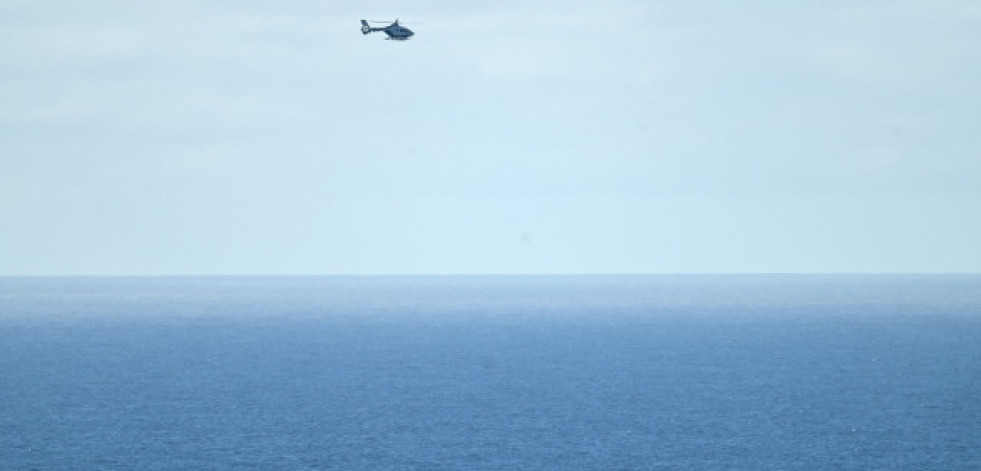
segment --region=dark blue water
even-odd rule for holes
[[[0,278],[0,469],[268,469],[409,470],[414,469],[719,470],[974,470],[981,469],[981,276],[655,276],[647,277],[552,277]]]

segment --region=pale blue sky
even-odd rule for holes
[[[723,272],[981,272],[981,54],[981,3],[974,1],[671,1],[537,2],[173,1],[161,2],[0,0],[0,275],[158,274],[674,273]],[[360,19],[401,18],[417,35],[403,44],[358,31]]]

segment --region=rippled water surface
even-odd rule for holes
[[[0,469],[408,469],[691,470],[981,469],[981,276],[742,276],[472,277],[14,278],[0,279]]]

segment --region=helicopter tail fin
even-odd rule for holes
[[[369,24],[368,24],[366,20],[362,19],[361,22],[361,30],[364,35],[366,35],[370,33],[371,32],[371,28]]]

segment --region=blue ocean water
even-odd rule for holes
[[[736,275],[730,276],[0,278],[0,469],[60,469],[617,470],[981,470],[981,276]]]

